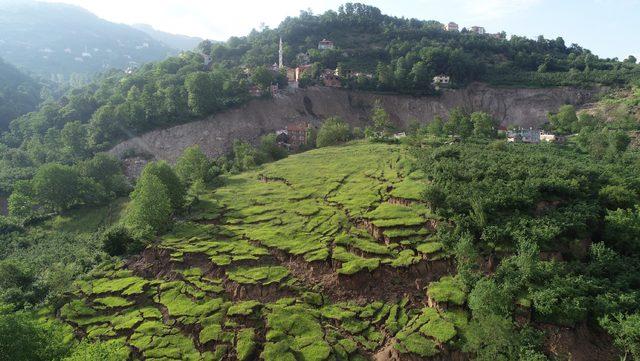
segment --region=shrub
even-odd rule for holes
[[[144,248],[144,243],[132,236],[131,232],[127,228],[122,225],[115,225],[103,232],[100,237],[100,242],[104,251],[111,256],[119,256],[138,253]]]
[[[331,117],[325,121],[321,127],[318,132],[317,137],[316,143],[318,147],[323,147],[335,145],[348,141],[351,137],[351,133],[348,125],[344,121],[339,118],[335,117]]]

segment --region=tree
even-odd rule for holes
[[[391,131],[393,130],[393,125],[388,114],[382,106],[381,102],[377,99],[374,103],[371,118],[372,126],[367,128],[364,133],[368,133],[367,137],[375,141],[384,141],[388,139],[391,135]]]
[[[158,177],[158,178],[166,188],[169,198],[171,206],[173,210],[180,210],[184,205],[186,190],[179,177],[169,164],[163,161],[154,162],[148,163],[142,171],[141,178],[145,176],[154,175]]]
[[[251,75],[251,82],[256,85],[262,88],[263,90],[267,90],[271,84],[275,83],[275,77],[272,71],[265,66],[261,66],[254,69]]]
[[[444,122],[443,120],[440,116],[436,116],[427,126],[427,132],[432,135],[438,137],[444,135]]]
[[[81,159],[86,157],[88,152],[87,137],[87,131],[85,126],[78,121],[74,121],[65,124],[60,134],[65,153],[73,159]]]
[[[621,360],[626,360],[630,354],[634,360],[640,360],[640,313],[636,313],[628,315],[619,314],[613,315],[606,315],[599,320],[601,326],[614,338],[614,343],[625,352]]]
[[[203,116],[212,112],[215,108],[216,101],[215,100],[215,94],[211,78],[209,74],[205,72],[196,72],[188,75],[185,80],[185,87],[188,93],[188,104],[191,111],[196,115]]]
[[[185,149],[183,153],[176,163],[175,168],[176,173],[185,185],[189,186],[198,181],[204,182],[206,183],[212,180],[218,175],[219,171],[206,156],[198,145],[194,145]]]
[[[349,126],[341,119],[337,117],[333,117],[326,119],[320,128],[317,135],[316,144],[319,147],[323,147],[335,145],[348,141],[351,137],[351,132]]]
[[[473,133],[475,137],[482,138],[495,138],[497,135],[497,126],[498,124],[496,120],[488,114],[484,112],[475,112],[471,114],[470,120],[473,124]]]
[[[634,254],[640,251],[640,205],[633,209],[620,209],[607,211],[605,218],[605,225],[604,240],[618,251],[624,254]]]
[[[468,138],[472,134],[474,129],[474,125],[471,120],[469,116],[460,108],[455,108],[450,111],[448,119],[444,125],[444,131],[449,135],[456,135],[462,138]]]
[[[480,319],[474,319],[465,330],[463,334],[464,342],[463,351],[475,354],[475,359],[481,361],[506,361],[518,359],[517,354],[518,349],[517,334],[514,329],[512,321],[505,317],[498,315],[490,314]]]
[[[0,361],[42,361],[59,360],[69,352],[70,343],[66,342],[67,334],[62,326],[56,322],[47,322],[37,320],[33,314],[24,311],[14,312],[10,307],[0,304]]]
[[[143,249],[144,245],[141,241],[135,238],[127,228],[122,225],[115,225],[104,231],[100,236],[100,242],[102,245],[102,249],[108,254],[112,256],[120,256],[137,253]]]
[[[51,209],[57,211],[61,211],[67,209],[76,204],[82,199],[80,195],[82,183],[80,174],[77,170],[70,166],[54,163],[50,163],[40,167],[36,173],[32,181],[33,191],[38,202]]]
[[[574,105],[565,105],[559,108],[558,113],[554,114],[548,114],[548,118],[551,124],[553,130],[561,134],[566,134],[578,132],[581,130],[576,128],[579,122]]]
[[[129,359],[130,351],[126,345],[122,341],[116,340],[92,342],[92,343],[85,340],[77,345],[71,355],[63,359],[63,361],[119,361]]]
[[[234,170],[239,172],[254,168],[257,164],[257,153],[254,147],[250,143],[236,139],[233,144],[232,150],[233,160],[233,166]]]
[[[271,133],[263,136],[260,138],[260,142],[258,147],[259,159],[258,158],[259,163],[263,163],[275,161],[285,158],[287,155],[287,151],[283,147],[279,146],[277,141],[277,137],[275,133]]]
[[[166,186],[154,172],[144,172],[144,170],[131,196],[131,201],[127,209],[125,216],[125,225],[132,230],[134,237],[141,239],[150,238],[166,228],[170,221],[173,212],[171,205],[170,194]]]

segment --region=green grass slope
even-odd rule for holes
[[[427,285],[450,273],[449,256],[441,251],[434,228],[438,221],[425,204],[412,200],[424,183],[408,173],[406,163],[409,156],[401,146],[357,143],[348,146],[320,149],[293,156],[246,173],[230,176],[221,188],[210,190],[184,220],[136,259],[126,262],[105,264],[77,283],[70,301],[59,310],[58,317],[76,329],[77,334],[90,340],[120,340],[127,344],[134,356],[149,360],[202,360],[225,359],[252,360],[365,360],[390,344],[397,352],[424,357],[445,352],[468,322],[463,309],[426,307]],[[453,303],[463,304],[465,295],[457,293]]]

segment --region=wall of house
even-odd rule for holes
[[[318,126],[326,117],[340,116],[353,126],[364,127],[367,123],[374,100],[379,99],[398,128],[402,131],[413,119],[425,124],[437,116],[446,117],[450,109],[461,106],[469,111],[486,111],[501,121],[502,125],[514,125],[535,128],[546,122],[546,113],[556,111],[561,105],[568,104],[580,105],[586,103],[604,89],[600,88],[587,89],[567,87],[547,88],[527,88],[493,87],[483,84],[473,84],[463,89],[444,89],[442,96],[420,97],[359,92],[326,87],[316,87],[292,90],[277,95],[272,99],[255,99],[240,107],[197,121],[166,129],[153,131],[119,144],[110,151],[117,156],[130,147],[171,162],[175,161],[185,148],[198,143],[208,156],[219,156],[230,148],[234,139],[240,139],[256,142],[261,135],[281,129],[292,122],[307,121]]]

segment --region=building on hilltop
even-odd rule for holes
[[[337,74],[337,70],[325,69],[321,75],[321,79],[323,83],[324,86],[331,87],[342,87],[342,83],[340,78]]]
[[[438,89],[442,86],[448,86],[450,83],[450,76],[443,74],[439,75],[438,75],[433,78],[432,85],[437,89]]]
[[[333,50],[334,48],[334,43],[331,41],[326,39],[322,39],[318,44],[318,49],[321,50]]]
[[[449,22],[449,23],[444,25],[444,29],[447,31],[459,31],[459,26],[457,23],[453,22]]]
[[[290,124],[286,126],[285,130],[287,134],[289,143],[293,148],[298,148],[303,145],[307,144],[307,134],[311,127],[311,124],[307,122],[301,121],[301,122]]]
[[[531,128],[527,129],[521,129],[515,130],[511,130],[507,132],[507,141],[510,142],[535,143],[540,143],[541,137],[540,138],[541,132],[540,130]]]
[[[470,30],[470,31],[479,35],[484,35],[486,32],[484,27],[478,26],[472,26]]]

